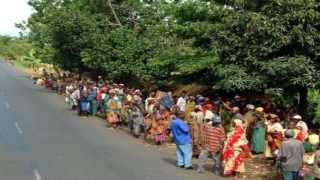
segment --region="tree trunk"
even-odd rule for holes
[[[308,100],[307,98],[308,90],[306,87],[303,87],[299,88],[299,96],[300,96],[298,108],[298,113],[303,117],[307,117]]]

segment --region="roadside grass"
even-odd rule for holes
[[[14,66],[20,70],[25,70],[29,68],[24,64],[23,63],[23,62],[17,60],[13,60],[15,61],[11,61],[13,62]]]

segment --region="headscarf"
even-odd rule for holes
[[[251,104],[247,104],[246,107],[246,108],[250,110],[254,110],[255,108],[255,106]]]
[[[308,132],[308,128],[307,124],[303,121],[299,121],[296,125],[296,127],[298,127],[302,128],[302,131],[306,133]]]
[[[297,114],[298,115],[294,115],[293,118],[294,119],[298,120],[302,120],[302,117],[301,116]]]
[[[235,119],[233,120],[235,127],[243,127],[243,121],[240,119]]]
[[[258,112],[264,112],[264,108],[261,107],[257,107],[256,110]]]

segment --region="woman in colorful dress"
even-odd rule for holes
[[[159,106],[155,106],[153,112],[154,110],[153,117],[154,117],[152,122],[151,125],[150,133],[155,143],[155,144],[159,145],[163,143],[164,142],[166,137],[165,138],[166,130],[167,126],[164,118],[166,118],[163,113],[165,112],[161,111]]]
[[[279,149],[284,138],[283,135],[284,130],[281,124],[280,123],[280,119],[277,115],[273,114],[271,114],[269,115],[270,119],[270,123],[267,126],[267,142],[268,148],[266,149],[270,149],[270,153],[272,154],[266,153],[266,157],[273,157],[273,158],[277,156]]]
[[[296,139],[302,141],[300,142],[304,142],[308,137],[308,127],[306,123],[303,121],[301,120],[297,122],[296,127]]]
[[[256,115],[256,119],[253,126],[253,131],[251,141],[251,151],[256,154],[262,153],[266,152],[265,151],[266,144],[265,146],[266,132],[265,122],[264,118],[263,113],[258,113],[257,111]]]
[[[119,122],[119,118],[117,113],[118,109],[118,107],[117,103],[115,99],[115,91],[111,90],[109,91],[110,97],[108,101],[108,107],[107,118],[107,122],[114,128],[116,128],[117,127]]]
[[[232,128],[231,132],[227,135],[227,139],[224,146],[223,153],[224,175],[228,176],[237,175],[237,174],[245,172],[245,162],[249,156],[250,152],[250,150],[246,136],[245,129],[244,129],[242,120],[238,119],[234,119],[232,124]]]

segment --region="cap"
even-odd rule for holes
[[[213,121],[211,122],[217,124],[222,122],[221,117],[217,115],[216,115],[214,116],[213,116],[211,121]]]

